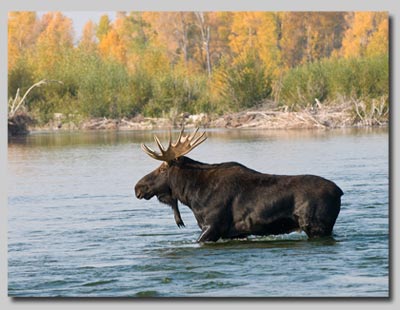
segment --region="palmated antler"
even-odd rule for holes
[[[161,143],[157,136],[153,136],[159,148],[161,153],[157,153],[157,152],[148,147],[144,144],[141,145],[143,151],[151,157],[157,160],[163,161],[167,162],[175,159],[188,153],[193,149],[206,140],[205,131],[196,137],[197,132],[199,129],[198,127],[192,134],[183,136],[184,128],[183,126],[177,140],[173,145],[171,142],[171,130],[169,133],[169,141],[167,149],[164,148]]]

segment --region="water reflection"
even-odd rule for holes
[[[156,130],[152,131],[89,131],[33,133],[27,136],[10,138],[8,142],[9,147],[39,146],[56,148],[63,147],[97,145],[113,145],[131,143],[146,143],[153,142],[153,137],[155,133],[162,141],[168,141],[168,130]],[[240,142],[263,140],[264,141],[290,140],[326,139],[332,136],[356,136],[387,133],[389,128],[346,128],[329,130],[321,129],[284,130],[248,129],[201,129],[206,131],[208,137],[218,141],[230,141],[234,140]],[[173,139],[178,136],[179,130],[172,130]],[[193,130],[188,128],[185,132],[190,132]]]

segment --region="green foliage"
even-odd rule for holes
[[[107,34],[110,29],[110,20],[108,16],[109,15],[105,15],[101,16],[99,23],[96,29],[96,35],[99,40],[100,40]]]
[[[389,80],[389,62],[387,54],[377,56],[360,58],[338,59],[331,61],[326,61],[325,70],[328,70],[327,73],[329,92],[332,96],[339,94],[349,97],[363,98],[367,97],[372,98],[376,98],[388,94]]]
[[[300,109],[312,105],[317,98],[320,101],[333,101],[340,96],[350,98],[368,98],[372,99],[381,97],[388,94],[389,76],[388,55],[381,55],[372,57],[325,60],[297,67],[288,71],[283,77],[282,86],[279,94],[281,103],[287,106],[293,110]]]
[[[271,76],[266,72],[266,68],[260,60],[255,54],[251,53],[243,56],[234,65],[229,65],[226,61],[222,61],[220,66],[216,71],[216,79],[213,86],[216,87],[219,99],[222,105],[234,110],[246,109],[254,106],[270,95],[272,90],[271,85]]]
[[[93,57],[89,56],[86,59],[86,63],[84,68],[80,74],[80,82],[81,81],[77,95],[77,99],[80,103],[81,111],[84,115],[92,117],[106,117],[117,118],[125,115],[129,116],[134,113],[135,107],[131,94],[132,90],[130,77],[124,66],[118,63],[109,61],[103,61],[97,56]]]
[[[142,68],[137,68],[134,73],[130,77],[130,95],[132,102],[131,110],[129,111],[129,115],[135,116],[134,115],[142,113],[147,105],[150,105],[153,95],[153,83],[152,76],[146,73],[146,71]]]
[[[196,76],[194,75],[187,75],[181,72],[180,72],[179,68],[174,70],[169,70],[160,74],[158,77],[153,78],[152,83],[152,97],[144,109],[145,114],[153,116],[159,116],[167,114],[171,111],[176,114],[179,114],[183,112],[194,113],[202,111],[202,107],[206,107],[206,86],[207,79],[205,75]],[[173,115],[169,115],[169,117],[174,117]]]
[[[20,57],[17,61],[15,66],[8,72],[8,91],[9,97],[14,97],[19,87],[20,92],[24,93],[31,85],[35,83],[33,73],[33,68],[29,64],[25,57]]]
[[[285,76],[283,77],[282,86],[280,97],[283,103],[293,109],[297,107],[303,108],[313,103],[315,98],[322,101],[328,96],[327,83],[327,78],[322,63],[313,63],[295,68],[287,72]]]

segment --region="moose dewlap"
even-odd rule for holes
[[[318,176],[310,175],[298,175],[294,176],[266,174],[255,171],[235,162],[229,162],[217,164],[207,164],[195,161],[184,155],[206,140],[205,132],[197,134],[198,128],[190,135],[183,135],[183,127],[175,144],[171,142],[171,132],[167,149],[163,147],[156,135],[155,140],[160,150],[158,153],[142,143],[142,150],[153,158],[163,162],[157,169],[142,178],[135,186],[135,194],[138,199],[149,199],[156,196],[159,201],[172,207],[176,223],[179,227],[184,226],[178,207],[178,201],[187,206],[191,209],[202,231],[197,242],[216,241],[221,238],[239,238],[251,235],[273,235],[287,233],[298,230],[303,230],[309,238],[317,237],[330,236],[340,210],[342,190],[333,182]]]

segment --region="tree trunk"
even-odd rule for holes
[[[205,51],[206,57],[206,64],[208,76],[211,77],[212,72],[210,54],[210,26],[205,24],[204,13],[202,12],[196,12],[195,14],[199,23],[198,26],[200,29],[201,36],[202,42],[202,47]]]

